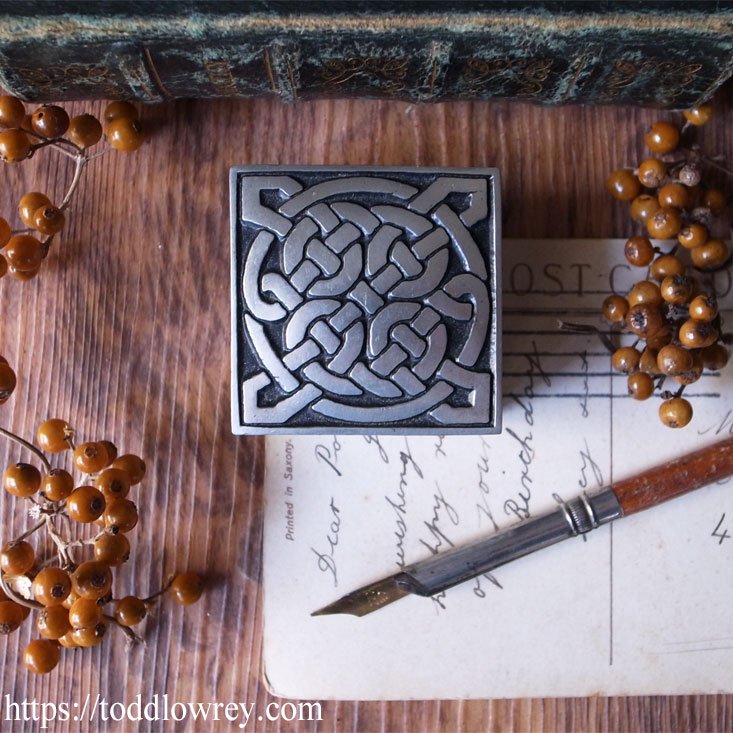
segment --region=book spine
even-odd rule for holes
[[[561,13],[508,10],[493,11],[401,14],[397,12],[309,15],[286,13],[173,13],[164,17],[137,13],[105,15],[0,15],[0,85],[26,100],[65,100],[85,98],[123,98],[151,102],[180,98],[251,97],[272,94],[289,101],[319,97],[369,97],[424,101],[509,98],[544,103],[612,103],[685,108],[707,99],[733,72],[733,8],[716,11],[674,8],[662,16],[655,7],[610,13]]]

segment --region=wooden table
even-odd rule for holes
[[[172,701],[256,702],[255,716],[273,701],[261,679],[261,573],[263,440],[230,435],[228,168],[243,163],[497,166],[503,173],[504,234],[509,237],[603,237],[629,234],[625,210],[603,190],[610,169],[641,160],[641,131],[659,112],[625,108],[544,108],[518,104],[453,103],[422,106],[391,102],[323,101],[286,106],[275,100],[184,102],[148,108],[142,114],[152,137],[137,154],[112,153],[90,165],[73,203],[67,225],[36,280],[23,284],[6,277],[0,284],[0,311],[4,314],[0,351],[18,371],[18,389],[2,410],[1,424],[30,437],[39,421],[50,416],[66,417],[82,439],[110,439],[126,452],[141,452],[148,464],[148,476],[134,492],[142,520],[133,534],[133,557],[120,573],[115,594],[153,592],[175,568],[205,572],[210,588],[198,604],[185,610],[168,601],[143,627],[148,646],[129,649],[114,628],[100,648],[66,652],[56,673],[37,679],[16,662],[34,630],[29,623],[1,643],[6,660],[0,672],[1,689],[10,699],[83,705],[87,692],[113,702],[149,701],[166,693]],[[733,695],[672,697],[396,702],[385,703],[323,702],[321,723],[250,722],[249,730],[407,731],[732,730]],[[57,197],[69,181],[71,165],[47,149],[25,164],[5,167],[2,215],[14,220],[16,200],[23,191],[44,190]],[[99,710],[94,721],[52,723],[50,730],[237,730],[229,724],[101,722]],[[729,102],[723,101],[720,116],[703,133],[711,149],[733,158]],[[4,537],[16,536],[28,524],[15,499],[3,492],[0,501]],[[0,730],[38,730],[38,722],[7,722],[6,697],[2,699]],[[27,451],[2,443],[0,457],[6,463],[30,459]],[[71,110],[101,112],[102,103],[74,104]]]

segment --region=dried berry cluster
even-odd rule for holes
[[[114,591],[115,573],[129,560],[131,547],[128,535],[138,524],[138,509],[128,494],[145,478],[145,462],[134,454],[119,455],[113,442],[103,440],[74,445],[74,431],[64,419],[52,418],[39,425],[35,445],[1,428],[0,432],[32,453],[41,466],[23,462],[8,466],[3,475],[3,486],[8,493],[25,501],[35,525],[0,549],[0,635],[17,630],[33,609],[37,611],[36,624],[40,637],[29,644],[24,651],[24,664],[34,673],[48,673],[58,664],[62,647],[70,648],[95,646],[102,641],[109,625],[122,629],[133,642],[141,639],[129,628],[142,622],[153,605],[167,592],[183,605],[195,602],[202,593],[202,580],[193,573],[179,573],[159,592],[144,598],[131,595],[116,598]],[[5,360],[0,360],[0,400],[8,399],[15,385],[15,375]],[[53,467],[46,454],[62,454],[72,452],[73,473],[61,467]]]
[[[44,105],[27,115],[23,101],[11,96],[0,96],[0,138],[0,159],[9,163],[18,163],[31,158],[39,149],[50,148],[70,158],[75,164],[74,175],[68,190],[56,205],[44,192],[34,191],[24,193],[18,204],[18,212],[23,226],[14,230],[5,218],[0,217],[0,278],[8,272],[20,281],[30,280],[36,276],[55,236],[63,230],[71,199],[81,179],[84,168],[90,161],[111,150],[134,151],[142,145],[144,137],[136,108],[128,102],[120,101],[107,105],[101,121],[91,114],[82,114],[71,118],[62,107],[55,105]],[[108,146],[91,154],[90,149],[99,143],[104,135]]]
[[[32,453],[36,463],[20,462],[6,468],[2,480],[4,489],[26,505],[33,526],[0,548],[0,636],[16,631],[35,609],[38,637],[24,649],[24,666],[33,673],[47,673],[57,666],[62,648],[89,647],[101,643],[109,626],[121,629],[131,641],[142,641],[131,628],[142,622],[156,603],[167,593],[183,606],[197,601],[202,592],[202,578],[190,572],[174,575],[163,589],[146,597],[115,595],[116,574],[131,556],[129,535],[138,523],[138,508],[129,496],[145,478],[145,461],[133,454],[119,455],[114,443],[104,440],[74,445],[74,432],[65,420],[53,418],[40,424],[34,444],[1,427],[0,434]],[[0,217],[0,278],[8,271],[18,279],[27,281],[37,275],[53,239],[64,228],[67,210],[87,163],[111,150],[133,151],[145,141],[136,108],[128,102],[108,103],[100,120],[89,113],[70,118],[63,107],[45,104],[28,115],[20,99],[0,95],[0,159],[11,164],[30,159],[39,149],[51,148],[74,161],[73,181],[57,205],[43,192],[33,191],[23,194],[17,207],[24,228],[13,230],[7,220]],[[16,375],[5,359],[0,356],[0,405],[10,397],[16,387]],[[47,455],[69,454],[73,456],[69,469],[53,466]],[[90,152],[105,136],[107,145],[101,151]]]
[[[707,186],[704,179],[713,170],[725,170],[717,159],[705,156],[698,145],[683,145],[690,133],[710,120],[712,109],[709,104],[684,112],[686,122],[681,126],[669,121],[657,121],[645,134],[644,141],[651,154],[634,169],[614,170],[607,179],[607,188],[616,199],[630,202],[630,217],[646,231],[627,239],[623,253],[631,266],[647,269],[645,275],[626,295],[613,294],[603,302],[603,314],[616,330],[634,335],[634,344],[613,349],[612,364],[614,369],[628,375],[628,391],[634,399],[645,400],[657,392],[663,399],[658,412],[663,424],[675,428],[687,426],[693,416],[692,404],[682,396],[686,387],[699,379],[705,370],[720,370],[729,359],[711,273],[729,266],[730,246],[727,240],[713,235],[717,219],[726,209],[726,198],[722,191]],[[677,384],[674,392],[664,389],[666,378],[672,378]]]

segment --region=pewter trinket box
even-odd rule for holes
[[[500,432],[500,208],[499,175],[496,169],[250,166],[230,170],[232,265],[232,423],[235,434],[285,433],[453,434]]]

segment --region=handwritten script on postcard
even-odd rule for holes
[[[594,334],[558,331],[558,319],[604,327],[599,314],[602,299],[612,291],[625,292],[640,275],[623,262],[621,242],[593,240],[507,240],[503,252],[503,434],[491,436],[282,436],[267,438],[266,501],[264,562],[265,626],[264,673],[274,692],[293,697],[355,699],[464,698],[733,692],[733,493],[730,485],[715,485],[526,557],[430,598],[410,596],[367,616],[310,616],[311,612],[365,584],[394,573],[412,563],[539,514],[568,499],[733,434],[733,367],[705,376],[686,390],[696,411],[691,425],[679,432],[662,427],[656,415],[659,399],[638,403],[627,397],[626,377],[611,372],[608,353]],[[715,281],[728,324],[733,316],[733,286],[726,272]]]

